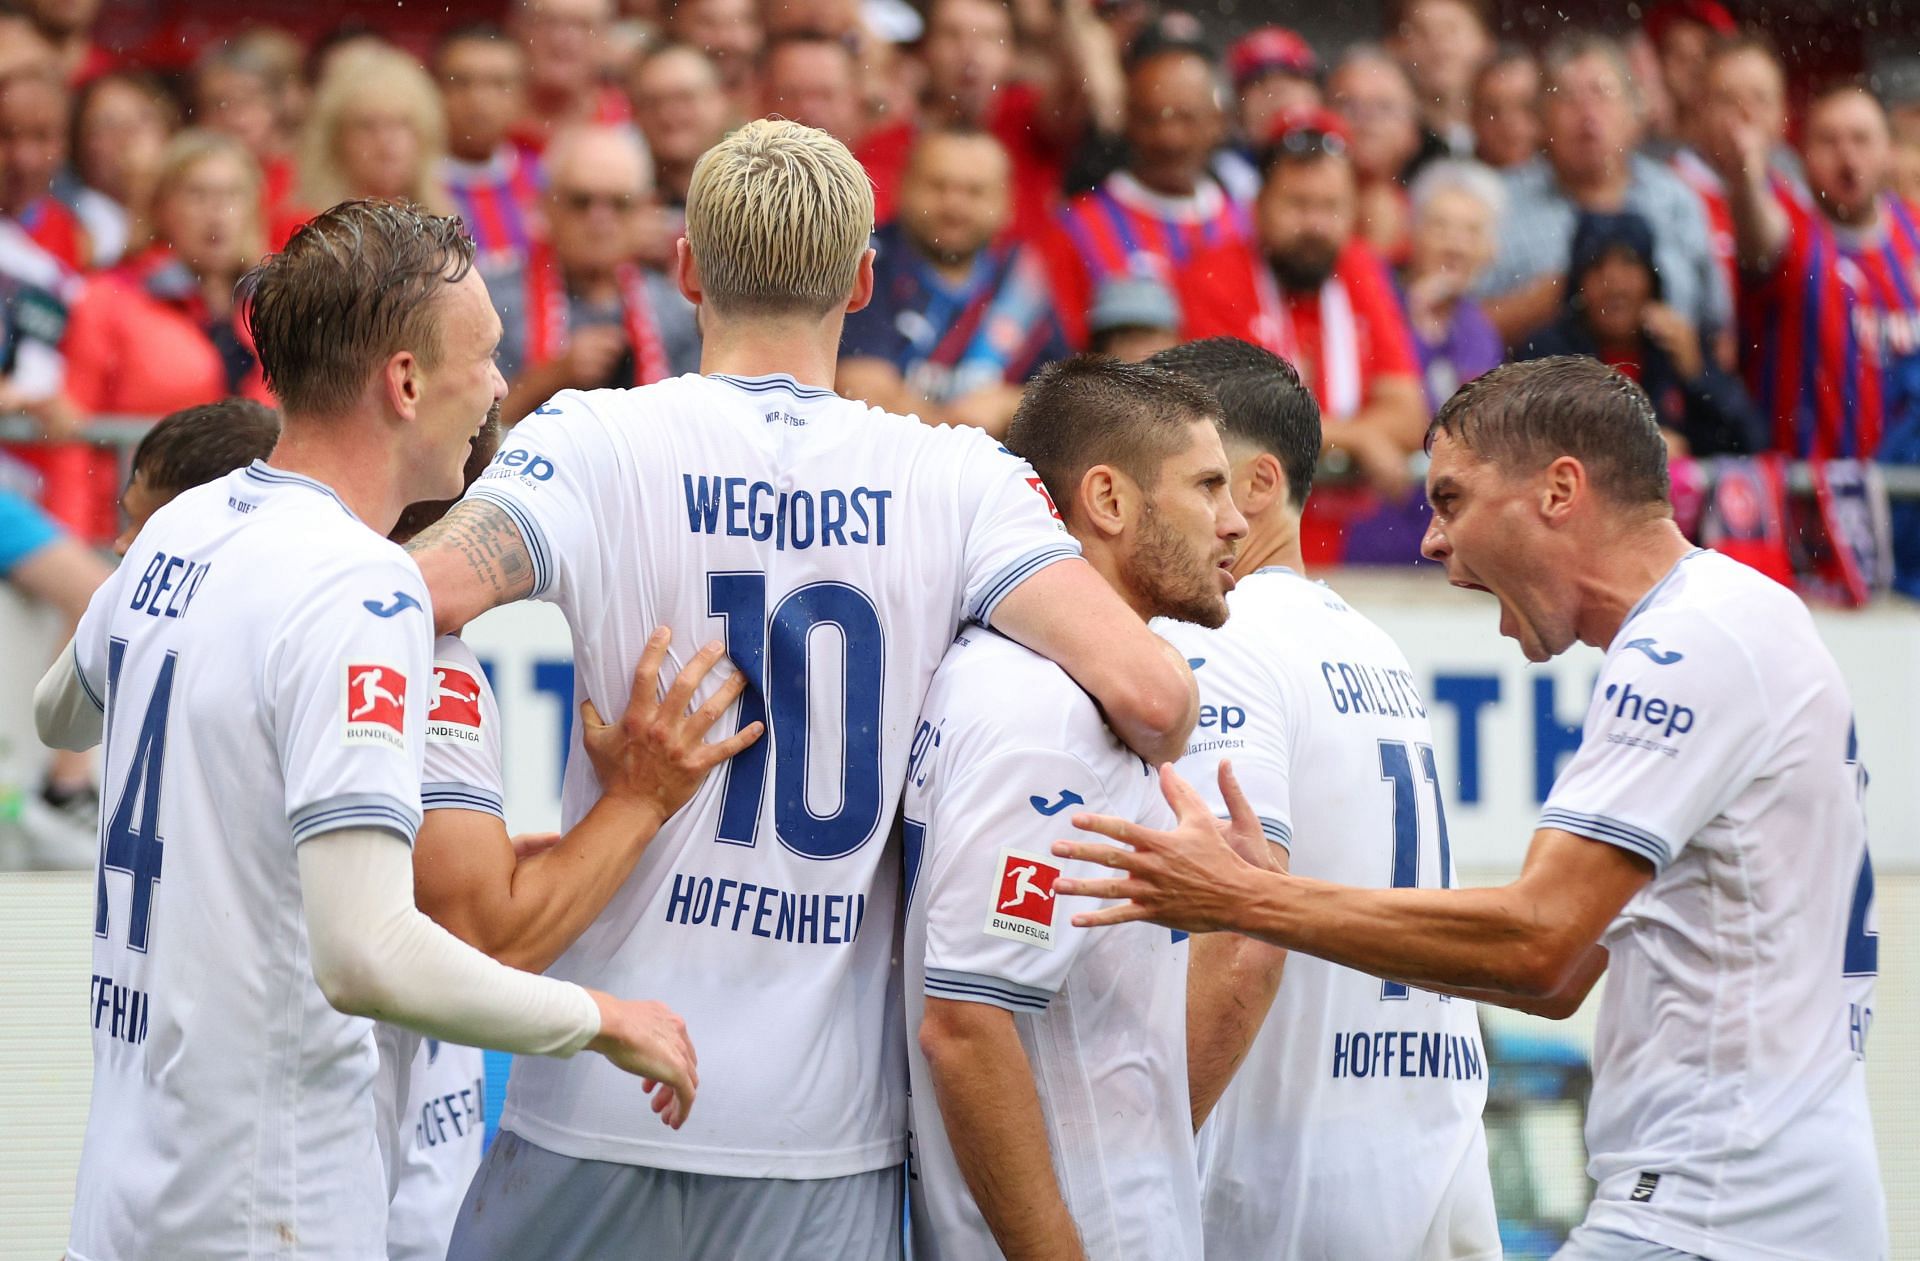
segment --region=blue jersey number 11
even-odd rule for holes
[[[1420,818],[1417,800],[1414,764],[1416,755],[1425,781],[1432,793],[1439,851],[1440,887],[1449,888],[1451,881],[1451,856],[1444,809],[1433,750],[1430,745],[1383,740],[1379,742],[1381,779],[1393,785],[1393,817],[1392,888],[1418,887],[1420,851]],[[1382,981],[1382,1001],[1407,999],[1410,988],[1400,982]]]

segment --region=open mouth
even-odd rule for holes
[[[1476,591],[1491,594],[1490,588],[1480,584],[1458,579],[1450,579],[1450,585],[1460,589]]]
[[[1216,569],[1223,579],[1225,589],[1231,591],[1237,584],[1237,580],[1232,573],[1233,557],[1227,557],[1217,562]]]

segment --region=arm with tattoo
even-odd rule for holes
[[[506,511],[494,503],[469,498],[455,505],[440,521],[418,535],[406,547],[421,571],[432,598],[436,634],[452,633],[493,607],[526,598],[533,590],[534,570],[525,539]]]

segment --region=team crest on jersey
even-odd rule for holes
[[[482,713],[480,704],[482,684],[471,671],[449,663],[435,661],[433,669],[434,692],[431,699],[426,734],[429,743],[478,746],[481,742]]]
[[[343,743],[349,745],[380,744],[399,749],[405,749],[404,722],[407,680],[398,668],[376,664],[347,663],[344,668]]]
[[[1050,515],[1058,522],[1064,522],[1055,502],[1039,476],[1028,476],[1025,480],[1029,486],[1033,488],[1045,504]]]
[[[993,884],[994,893],[984,933],[1052,950],[1055,943],[1054,909],[1055,901],[1054,884],[1061,874],[1060,866],[1046,859],[1006,848],[1001,852]]]

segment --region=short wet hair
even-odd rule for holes
[[[231,398],[175,411],[157,422],[142,438],[131,457],[131,476],[143,479],[149,490],[166,498],[214,480],[270,455],[279,437],[280,421],[276,410],[252,399]]]
[[[1179,372],[1207,387],[1218,401],[1224,434],[1230,440],[1272,454],[1280,463],[1288,485],[1291,507],[1298,512],[1307,501],[1321,451],[1322,417],[1319,405],[1290,362],[1266,349],[1234,337],[1212,337],[1179,345],[1151,356],[1146,363]]]

